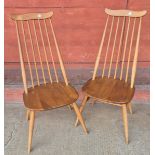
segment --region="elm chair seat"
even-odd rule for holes
[[[23,97],[25,106],[29,109],[38,110],[45,110],[52,109],[60,107],[67,105],[69,105],[75,102],[78,98],[78,94],[76,90],[70,85],[67,85],[63,82],[58,82],[60,83],[54,82],[53,83],[41,84],[39,87],[38,85],[34,87],[28,88],[28,92],[26,95],[24,92]]]
[[[123,80],[116,79],[109,77],[111,78],[105,77],[96,77],[95,80],[93,80],[91,79],[86,82],[82,88],[83,92],[85,92],[88,96],[93,97],[104,102],[108,102],[118,104],[126,104],[130,102],[134,94],[135,88],[131,88],[130,83],[128,83]]]

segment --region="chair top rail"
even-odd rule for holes
[[[126,10],[115,10],[107,9],[106,7],[105,12],[107,14],[113,16],[120,16],[135,17],[141,17],[145,15],[146,15],[147,11],[145,10],[140,11]]]
[[[44,13],[34,13],[20,14],[13,14],[11,15],[11,19],[12,19],[16,21],[21,20],[21,21],[28,20],[32,20],[43,19],[50,18],[53,14],[53,13],[51,10],[50,12]]]

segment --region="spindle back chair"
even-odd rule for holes
[[[19,51],[19,55],[21,67],[22,76],[24,87],[23,99],[25,106],[27,109],[27,119],[30,119],[29,124],[28,150],[29,153],[31,149],[32,137],[34,122],[35,112],[38,111],[47,110],[57,108],[68,105],[72,105],[80,121],[85,132],[88,133],[84,122],[76,103],[75,103],[78,98],[78,93],[68,82],[62,59],[56,38],[52,22],[52,18],[53,12],[48,12],[46,13],[31,13],[16,15],[11,15],[11,19],[15,21],[17,36]],[[58,62],[61,71],[63,76],[64,82],[58,78],[58,67],[56,67],[56,61],[54,58],[54,54],[57,56]],[[30,79],[31,83],[28,86],[29,78],[28,80],[30,74]],[[51,64],[53,67],[53,76],[51,70]],[[55,47],[56,52],[54,53],[54,49]],[[28,75],[27,71],[30,71]]]
[[[128,106],[131,113],[132,111],[130,102],[134,94],[134,90],[135,90],[134,86],[136,71],[138,52],[140,37],[142,18],[146,13],[146,11],[119,10],[115,10],[105,9],[105,13],[107,14],[107,17],[100,45],[98,54],[96,60],[93,74],[92,78],[86,82],[82,88],[85,95],[80,108],[81,113],[88,99],[93,98],[94,101],[98,100],[102,102],[111,104],[122,107],[123,112],[123,116],[125,131],[125,139],[128,144],[128,133],[127,110]],[[103,64],[99,62],[103,59]],[[100,76],[98,76],[100,70],[101,70]],[[76,124],[77,126],[78,120],[77,118]],[[102,68],[100,69],[99,64]],[[131,76],[128,75],[131,74]],[[131,67],[131,72],[130,70]]]

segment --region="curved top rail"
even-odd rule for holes
[[[139,11],[125,10],[111,10],[106,8],[105,10],[106,14],[113,16],[121,16],[136,17],[141,17],[145,15],[146,15],[147,11],[145,10]]]
[[[35,19],[33,20],[38,19],[43,19],[50,18],[53,14],[52,10],[51,12],[43,13],[30,13],[22,14],[14,15],[16,14],[11,15],[11,19],[16,20],[31,20]]]

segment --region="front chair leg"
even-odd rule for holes
[[[81,113],[80,112],[80,111],[76,103],[73,103],[73,107],[77,115],[77,117],[81,124],[86,134],[88,133],[86,126]]]
[[[83,110],[85,106],[87,101],[88,101],[90,97],[89,98],[86,94],[85,96],[80,107],[80,112],[82,113]],[[75,126],[79,125],[78,124],[78,116],[75,123]]]
[[[34,124],[35,116],[35,112],[34,111],[30,111],[30,115],[29,128],[28,142],[28,153],[30,153],[31,149],[32,139]]]
[[[128,124],[127,111],[127,106],[125,103],[122,107],[123,119],[124,125],[125,139],[126,144],[128,144]]]
[[[130,113],[132,114],[132,105],[130,101],[127,105]]]

